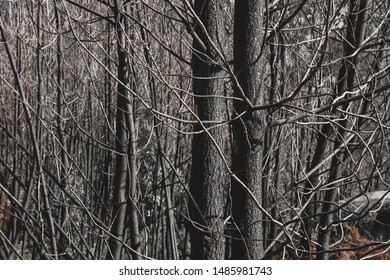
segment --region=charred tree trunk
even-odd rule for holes
[[[195,9],[198,20],[195,24],[195,37],[193,43],[192,67],[193,73],[193,89],[195,97],[195,103],[199,122],[195,125],[192,150],[192,165],[190,189],[193,200],[190,200],[190,213],[192,221],[191,236],[191,251],[192,259],[223,259],[225,251],[224,221],[224,210],[227,190],[230,182],[225,161],[221,152],[225,149],[228,132],[226,126],[214,126],[206,121],[221,121],[226,119],[226,103],[224,99],[225,75],[222,58],[217,54],[223,50],[225,35],[222,19],[222,2],[215,0],[208,1],[204,0],[197,0],[195,4]]]
[[[112,220],[111,233],[111,237],[109,241],[109,248],[106,259],[120,259],[122,256],[122,250],[126,237],[126,226],[128,221],[130,226],[131,254],[133,259],[139,259],[140,255],[138,219],[137,208],[136,173],[136,146],[135,129],[133,111],[133,106],[128,92],[130,71],[128,54],[129,46],[128,38],[126,31],[128,26],[127,19],[124,14],[124,7],[122,1],[117,0],[115,3],[114,11],[116,20],[116,26],[118,61],[117,111],[115,123],[116,123],[116,161],[114,179]]]
[[[367,11],[366,11],[369,0],[350,0],[350,13],[347,24],[347,31],[345,45],[345,58],[342,62],[339,72],[337,90],[336,96],[340,96],[347,90],[352,91],[355,85],[356,75],[356,71],[358,60],[358,54],[353,55],[361,45],[364,36]],[[331,168],[327,182],[331,184],[326,190],[324,196],[324,201],[321,210],[317,247],[317,259],[328,259],[329,255],[328,251],[330,243],[330,231],[329,227],[332,223],[332,219],[336,201],[338,184],[333,182],[340,178],[341,174],[340,166],[342,165],[345,158],[343,150],[333,156],[331,162]],[[347,130],[349,130],[348,126],[347,117],[341,116],[334,143],[333,150],[337,150],[345,141],[345,135]],[[349,105],[348,103],[343,105],[342,111],[346,111]],[[336,108],[334,108],[334,113],[336,113]]]
[[[233,220],[235,228],[232,244],[232,259],[260,259],[263,254],[263,238],[262,213],[256,203],[262,203],[262,174],[265,121],[265,111],[250,111],[250,104],[264,104],[263,68],[266,63],[262,55],[264,34],[263,26],[265,3],[261,1],[248,0],[248,1],[235,1],[234,36],[234,69],[237,79],[234,90],[235,97],[242,100],[235,99],[234,104],[235,117],[242,116],[233,122],[233,139],[232,168],[238,179],[233,178],[231,191]]]

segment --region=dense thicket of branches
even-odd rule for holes
[[[390,2],[383,0],[290,1],[154,0],[129,1],[115,0],[100,1],[82,0],[1,1],[0,8],[0,259],[231,259],[287,258],[322,259],[342,255],[343,226],[365,217],[351,211],[352,201],[376,190],[390,191],[389,127],[390,57],[389,46]],[[368,237],[364,241],[364,257],[387,251],[388,240]],[[360,249],[357,245],[344,248],[349,252]]]

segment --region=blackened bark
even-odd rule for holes
[[[128,90],[130,70],[128,56],[128,41],[126,32],[127,20],[123,13],[124,9],[123,2],[119,0],[115,2],[116,31],[117,39],[118,65],[117,108],[116,121],[116,161],[114,178],[113,203],[111,234],[112,235],[109,241],[109,249],[106,256],[107,259],[120,259],[122,255],[122,248],[126,238],[125,230],[127,222],[129,221],[131,246],[131,255],[133,259],[139,259],[140,255],[138,218],[137,209],[136,174],[136,145],[135,130],[132,107]]]
[[[126,217],[126,192],[127,182],[126,182],[128,166],[127,165],[127,149],[128,139],[126,131],[125,113],[127,100],[126,97],[126,90],[123,84],[119,83],[118,85],[117,110],[115,124],[116,122],[116,155],[115,170],[113,186],[113,209],[112,213],[113,223],[111,229],[111,233],[114,237],[110,237],[109,248],[109,252],[107,252],[107,259],[119,259],[121,255],[122,244],[123,240]],[[118,69],[118,78],[122,83],[127,80],[127,55],[122,51],[118,51],[118,58],[119,62]],[[118,30],[118,39],[124,36]],[[118,49],[124,48],[120,44],[122,43],[118,41]]]
[[[338,83],[336,95],[340,95],[347,90],[352,90],[355,85],[356,75],[356,71],[358,60],[358,55],[353,55],[361,45],[365,31],[365,25],[367,14],[367,7],[369,0],[350,0],[350,14],[348,18],[346,39],[345,43],[345,57],[339,70]],[[331,183],[341,176],[340,166],[342,165],[342,161],[347,157],[346,151],[342,151],[333,156],[331,162],[331,170],[327,182],[333,184],[327,187],[324,197],[324,202],[322,206],[317,244],[317,259],[329,259],[329,254],[328,252],[330,244],[330,229],[329,227],[332,223],[338,189],[337,183]],[[337,150],[343,143],[346,132],[348,129],[347,118],[341,118],[337,131],[333,147],[333,150]],[[349,103],[343,105],[343,111],[347,110]]]
[[[66,142],[66,138],[64,134],[64,110],[65,104],[63,96],[63,82],[64,78],[63,59],[63,42],[62,35],[60,30],[62,25],[60,13],[57,6],[59,4],[58,1],[54,7],[56,27],[58,33],[56,45],[57,51],[56,57],[57,63],[56,84],[57,82],[57,133],[61,151],[60,154],[61,161],[60,174],[61,189],[67,188],[68,181],[67,178],[68,166],[69,166],[67,154],[68,154]],[[61,226],[66,233],[68,229],[69,215],[69,210],[68,203],[65,203],[61,210]],[[67,243],[65,235],[60,235],[59,243],[63,245]]]
[[[193,224],[191,230],[191,253],[192,259],[223,259],[225,250],[224,223],[224,210],[226,193],[230,185],[230,181],[224,161],[219,151],[224,151],[228,132],[226,126],[212,127],[203,121],[221,121],[226,119],[226,103],[223,97],[226,80],[222,77],[227,74],[223,69],[221,57],[218,56],[218,52],[223,52],[225,33],[222,21],[222,1],[212,0],[197,0],[195,4],[195,10],[200,22],[195,22],[195,32],[200,41],[194,37],[192,62],[193,76],[193,90],[196,97],[195,102],[200,122],[194,127],[195,133],[193,138],[192,155],[193,159],[192,164],[190,190],[194,201],[190,201],[190,213]],[[206,133],[203,128],[210,128]]]
[[[241,182],[232,179],[232,209],[233,221],[236,228],[232,242],[232,259],[260,259],[263,254],[263,238],[262,211],[257,207],[253,197],[262,204],[262,174],[265,121],[265,113],[261,111],[249,111],[249,102],[258,105],[264,104],[264,94],[262,82],[265,62],[262,54],[264,33],[263,28],[264,12],[265,6],[264,1],[247,0],[249,1],[235,1],[234,38],[234,69],[238,82],[235,86],[234,93],[235,97],[249,100],[247,102],[235,100],[234,107],[236,115],[244,114],[233,123],[233,142],[232,165],[233,171]]]

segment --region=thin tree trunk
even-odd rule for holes
[[[115,3],[116,33],[117,37],[118,67],[117,108],[116,121],[116,162],[114,178],[113,203],[112,221],[111,232],[112,236],[109,242],[109,248],[106,259],[120,259],[122,256],[122,249],[125,238],[126,223],[129,221],[131,240],[131,254],[133,259],[139,259],[139,244],[138,211],[136,204],[137,200],[136,187],[136,154],[135,131],[133,115],[133,110],[128,91],[130,70],[128,56],[129,45],[126,32],[127,20],[124,15],[124,7],[122,1],[117,0]]]
[[[64,131],[64,109],[63,84],[64,75],[63,66],[63,43],[61,31],[61,20],[57,5],[54,6],[56,22],[56,28],[58,33],[57,38],[57,53],[56,57],[57,61],[57,74],[56,78],[57,94],[57,132],[60,149],[61,150],[60,155],[61,162],[60,163],[60,181],[62,186],[61,189],[65,189],[67,186],[67,174],[68,166],[67,147],[63,131]],[[69,215],[68,203],[64,202],[64,205],[61,210],[61,224],[62,228],[65,232],[67,231]],[[62,235],[59,236],[60,244],[64,245],[67,239]],[[59,4],[58,2],[55,4]]]
[[[347,58],[343,60],[340,70],[337,89],[338,91],[336,95],[341,95],[347,90],[352,90],[355,85],[358,56],[357,54],[349,58],[360,46],[364,37],[367,12],[367,7],[369,0],[350,0],[350,16],[348,17],[346,41],[345,44],[345,55]],[[317,259],[329,259],[330,231],[329,227],[333,220],[333,213],[337,195],[337,183],[327,187],[324,197],[324,202],[321,209],[321,214],[319,227],[317,253]],[[341,151],[333,156],[331,162],[331,170],[327,182],[331,183],[341,176],[340,166],[344,157],[345,152]],[[348,123],[346,118],[341,118],[337,131],[335,141],[333,146],[333,150],[337,150],[344,141],[345,134],[348,129]],[[349,104],[345,104],[342,109],[347,111]]]

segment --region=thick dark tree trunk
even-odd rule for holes
[[[235,97],[244,101],[235,100],[234,107],[236,117],[242,115],[233,124],[233,151],[232,155],[233,171],[239,180],[232,178],[232,212],[235,229],[232,244],[232,259],[260,259],[263,254],[263,238],[262,213],[255,201],[262,204],[262,172],[264,143],[265,117],[264,111],[250,111],[250,104],[264,105],[264,88],[262,82],[265,62],[262,56],[264,34],[263,27],[264,12],[265,6],[264,1],[235,1],[234,38],[234,69],[238,82],[235,86],[234,93]]]
[[[223,51],[225,32],[222,21],[222,1],[212,0],[196,0],[195,5],[195,10],[200,22],[195,23],[195,36],[193,44],[194,51],[192,59],[193,79],[193,89],[195,96],[196,110],[200,121],[195,127],[195,133],[193,138],[191,182],[190,189],[193,200],[190,198],[190,213],[192,221],[191,236],[191,251],[192,259],[223,259],[225,250],[224,223],[224,211],[226,194],[230,184],[228,172],[221,152],[224,152],[228,132],[226,126],[214,126],[206,121],[221,121],[226,119],[226,102],[224,98],[225,79],[226,73],[223,69],[222,60],[218,53]]]

